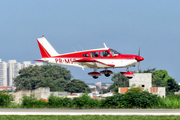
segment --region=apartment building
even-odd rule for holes
[[[0,86],[7,86],[7,63],[2,61],[1,60],[0,58]]]
[[[19,70],[29,66],[39,65],[43,65],[44,64],[39,62],[39,63],[32,64],[31,61],[24,61],[22,64],[18,62],[15,60],[9,60],[7,63],[3,61],[2,62],[0,58],[0,86],[6,86],[13,87],[13,79],[19,75]]]

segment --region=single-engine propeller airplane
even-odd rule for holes
[[[38,59],[34,61],[40,61],[46,63],[54,64],[65,65],[71,66],[80,67],[84,70],[84,68],[92,68],[95,70],[94,71],[87,74],[91,76],[95,79],[96,79],[103,74],[107,77],[114,73],[110,70],[107,69],[112,68],[127,68],[127,72],[119,72],[123,75],[129,77],[127,78],[131,78],[135,75],[133,73],[129,71],[129,67],[135,66],[135,65],[144,60],[144,58],[140,56],[140,52],[139,50],[139,55],[132,55],[122,54],[112,49],[107,47],[105,43],[104,44],[104,48],[88,50],[84,51],[75,52],[64,54],[58,54],[56,51],[47,40],[43,35],[42,38],[37,38],[37,40],[39,47],[41,53],[42,59]],[[103,71],[97,72],[98,69],[104,69]]]

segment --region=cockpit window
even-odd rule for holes
[[[83,57],[89,57],[88,53],[84,54],[83,53]]]
[[[112,56],[116,56],[120,54],[122,54],[112,49],[110,49],[110,51],[112,55]]]
[[[109,51],[101,51],[101,57],[109,57],[110,56]]]
[[[90,57],[99,57],[99,52],[93,52],[89,54],[92,56]]]

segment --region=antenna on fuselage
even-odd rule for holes
[[[83,49],[79,44],[78,46],[83,50]]]
[[[103,43],[105,48],[108,48],[105,43]]]

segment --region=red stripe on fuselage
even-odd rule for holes
[[[112,64],[108,64],[98,61],[94,59],[78,59],[80,60],[75,60],[72,62],[95,62],[105,65],[113,67],[116,65]]]
[[[136,55],[129,55],[121,54],[117,56],[102,57],[101,56],[99,57],[83,57],[83,54],[81,53],[74,53],[72,54],[68,54],[56,56],[51,57],[54,58],[77,58],[92,59],[134,59],[138,56]]]

